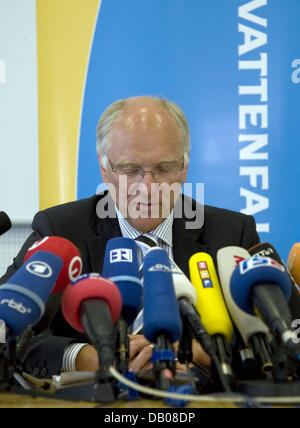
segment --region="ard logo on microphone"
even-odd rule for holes
[[[0,343],[2,344],[6,343],[6,325],[4,321],[2,320],[0,320]]]
[[[26,265],[26,270],[30,273],[37,276],[44,278],[49,278],[51,277],[53,273],[51,268],[47,263],[40,261],[35,261]]]
[[[123,262],[127,262],[131,263],[133,260],[133,253],[131,249],[116,249],[110,251],[110,263]]]

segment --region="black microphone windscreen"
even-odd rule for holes
[[[12,226],[11,221],[7,214],[5,212],[1,211],[0,214],[0,236],[7,232]]]

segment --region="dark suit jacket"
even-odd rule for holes
[[[74,243],[80,250],[83,262],[83,273],[97,272],[101,274],[106,245],[111,238],[121,236],[119,225],[117,218],[100,219],[96,213],[97,203],[104,195],[97,195],[90,198],[54,207],[38,213],[35,217],[32,224],[33,232],[27,240],[7,272],[0,280],[1,285],[23,264],[25,253],[32,244],[43,237],[53,235],[63,237]],[[228,246],[238,246],[248,249],[259,242],[254,217],[227,210],[208,206],[204,206],[204,223],[201,228],[187,230],[185,226],[186,218],[175,218],[173,226],[173,246],[174,260],[189,278],[189,271],[188,262],[190,257],[197,252],[206,252],[210,254],[216,263],[216,254],[219,249]],[[35,375],[44,377],[59,373],[61,368],[63,353],[66,346],[73,342],[87,342],[87,338],[76,332],[67,324],[59,310],[51,324],[51,335],[47,334],[38,338],[34,341],[27,361],[28,365],[27,369]],[[189,198],[184,197],[184,203],[191,205],[194,213],[198,205]],[[183,203],[180,197],[179,204]],[[183,209],[183,215],[187,212]]]

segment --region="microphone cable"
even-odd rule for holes
[[[153,388],[141,385],[128,379],[121,374],[112,366],[109,369],[110,374],[122,384],[143,394],[165,399],[167,398],[175,400],[199,402],[220,403],[238,403],[240,404],[245,403],[247,407],[258,408],[264,408],[257,400],[257,399],[243,394],[233,393],[220,393],[204,395],[199,395],[181,394],[170,392],[158,390]]]

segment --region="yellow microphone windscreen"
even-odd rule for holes
[[[231,340],[233,333],[233,325],[226,305],[223,296],[219,281],[212,257],[206,253],[201,252],[193,255],[189,261],[189,265],[191,281],[197,292],[198,297],[197,300],[196,307],[201,317],[202,322],[208,333],[212,336],[219,334],[225,336],[227,341]]]

